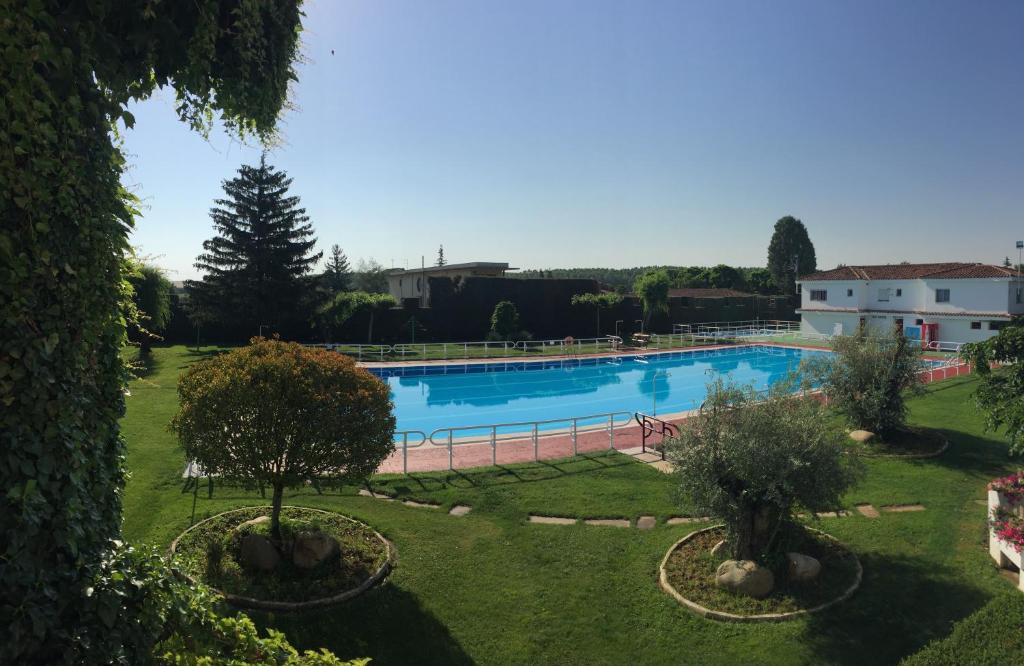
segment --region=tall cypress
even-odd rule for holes
[[[226,198],[216,200],[211,215],[217,235],[203,243],[204,251],[197,259],[195,267],[204,273],[203,280],[186,282],[194,316],[201,321],[224,324],[255,333],[261,325],[267,325],[270,331],[286,331],[306,320],[304,292],[308,289],[307,274],[323,255],[313,251],[316,241],[305,209],[299,206],[299,198],[287,195],[293,179],[268,164],[264,153],[258,166],[243,165],[238,172],[238,176],[223,183]]]

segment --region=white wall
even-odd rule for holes
[[[923,309],[932,312],[1007,312],[1010,296],[1010,289],[1008,281],[1004,279],[928,279],[923,281],[926,291]],[[946,303],[935,302],[935,293],[937,289],[950,289],[950,301]]]
[[[860,317],[856,314],[834,313],[813,313],[803,312],[801,316],[801,331],[805,333],[830,335],[834,333],[836,323],[841,323],[843,327],[843,334],[852,334],[858,328]]]
[[[807,282],[801,282],[801,307],[819,310],[847,309],[852,308],[863,309],[867,293],[864,281],[848,281],[826,280],[825,281]],[[811,290],[827,290],[827,301],[811,301]],[[852,290],[852,296],[847,295]]]

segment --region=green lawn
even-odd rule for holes
[[[821,520],[820,526],[856,550],[866,570],[862,587],[851,600],[823,614],[781,624],[734,625],[694,617],[657,588],[655,568],[668,547],[692,527],[664,525],[664,517],[689,513],[672,501],[673,479],[619,454],[503,468],[373,479],[375,490],[442,503],[471,505],[474,511],[465,517],[357,496],[355,487],[317,495],[312,489],[287,494],[286,503],[336,510],[368,522],[395,543],[399,566],[386,585],[344,606],[305,615],[254,616],[259,623],[280,628],[301,647],[328,647],[344,657],[370,655],[376,664],[438,663],[536,664],[891,664],[950,632],[952,625],[978,609],[1009,586],[986,556],[984,486],[990,478],[1013,469],[999,438],[985,434],[971,398],[973,380],[965,379],[930,385],[926,395],[912,401],[912,422],[945,430],[953,445],[941,458],[915,462],[871,459],[867,480],[846,497],[846,504],[923,503],[925,512]],[[131,475],[124,497],[126,537],[164,546],[191,521],[233,507],[262,503],[257,494],[219,486],[211,499],[182,492],[182,457],[166,426],[176,407],[175,378],[199,354],[181,347],[157,349],[143,377],[133,382],[123,426]],[[659,516],[654,530],[528,525],[529,512],[586,517]]]

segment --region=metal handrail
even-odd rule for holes
[[[394,433],[396,439],[401,437],[402,443],[401,442],[403,461],[403,474],[408,474],[408,449],[420,447],[426,443],[427,439],[426,433],[418,430],[409,430],[405,431],[398,431]],[[418,435],[420,439],[415,444],[409,445],[409,439],[410,435]]]
[[[580,351],[581,347],[591,345],[598,347],[596,353],[600,353],[600,347],[605,344],[611,352],[616,349],[616,336],[602,336],[598,337],[573,339],[568,341],[564,339],[505,341],[477,341],[422,343],[398,343],[391,345],[334,343],[311,343],[306,346],[326,349],[353,356],[358,360],[375,360],[384,361],[386,356],[399,355],[401,360],[417,359],[428,360],[428,352],[440,352],[440,360],[450,360],[474,358],[486,358],[491,349],[498,351],[507,356],[511,350],[527,352],[532,348],[541,349],[558,346],[560,354],[566,354],[568,349],[575,354],[585,353]],[[485,356],[470,356],[470,350],[484,349]],[[621,346],[621,338],[617,342]]]
[[[673,437],[678,436],[679,431],[677,426],[661,419],[637,411],[634,415],[635,419],[641,428],[641,447],[642,453],[646,453],[646,443],[649,436],[653,434],[660,434],[662,444],[666,437]],[[664,460],[666,454],[664,445],[661,446],[661,459]]]
[[[432,445],[448,447],[449,469],[453,469],[453,451],[455,447],[467,444],[491,443],[492,451],[492,464],[497,464],[497,446],[500,441],[520,441],[524,439],[531,439],[533,443],[535,461],[539,459],[539,441],[541,437],[566,435],[565,431],[543,431],[540,426],[562,423],[569,424],[568,430],[573,444],[573,455],[577,454],[578,435],[582,432],[593,432],[603,428],[608,434],[610,450],[614,448],[615,428],[624,426],[629,423],[633,415],[629,412],[609,412],[600,414],[544,420],[439,428],[430,433],[427,439]],[[458,432],[491,431],[482,438],[455,440]],[[581,422],[601,420],[605,423],[580,426]],[[516,428],[513,432],[499,433],[498,429]],[[625,417],[625,421],[620,421],[620,417]],[[441,442],[437,439],[442,435]]]

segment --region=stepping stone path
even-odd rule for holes
[[[358,495],[390,502],[397,501],[397,499],[386,494],[376,493],[364,488],[358,491]],[[420,502],[413,500],[402,500],[402,504],[414,508],[440,509],[440,505],[432,503]],[[448,513],[450,515],[459,517],[464,516],[472,510],[472,507],[467,505],[454,505]]]
[[[584,523],[588,525],[597,526],[604,526],[624,528],[630,528],[630,521],[625,519],[585,519]]]
[[[900,504],[898,505],[881,506],[881,510],[887,512],[894,512],[898,513],[903,512],[916,512],[925,510],[924,506],[920,504]]]
[[[653,528],[656,524],[656,518],[653,516],[642,516],[637,519],[636,526],[637,528],[643,530],[649,530]]]
[[[395,501],[395,498],[384,494],[374,493],[372,491],[365,489],[361,489],[357,492],[360,496],[369,497],[376,499],[381,499],[387,501]]]
[[[578,519],[561,517],[536,515],[529,515],[529,523],[556,525],[571,525],[576,523]]]
[[[856,507],[857,511],[862,515],[868,518],[878,518],[880,515],[878,511],[870,504],[857,504]]]
[[[461,517],[469,513],[472,509],[472,507],[465,505],[455,505],[449,510],[449,515]]]

